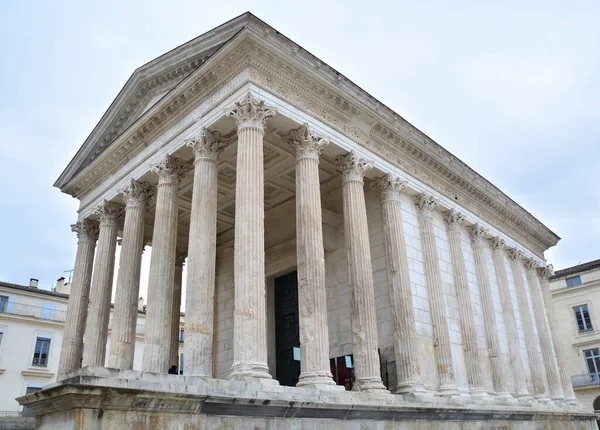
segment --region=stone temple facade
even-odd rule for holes
[[[548,270],[542,253],[560,239],[524,209],[436,143],[348,79],[248,12],[138,68],[55,184],[81,202],[77,222],[72,227],[79,240],[59,368],[59,382],[18,400],[33,409],[40,429],[135,428],[305,428],[592,429],[594,417],[579,410],[558,342],[548,294]],[[132,370],[142,251],[147,242],[152,248],[142,373]],[[181,297],[181,267],[187,255],[184,375],[167,375],[169,366],[178,362],[174,350]],[[105,362],[112,283],[117,276],[110,349]],[[118,237],[123,241],[118,269],[114,265]]]

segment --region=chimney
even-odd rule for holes
[[[140,297],[138,301],[138,311],[145,311],[145,306],[143,297]]]
[[[55,289],[56,292],[64,294],[69,294],[70,292],[70,285],[69,283],[65,283],[65,279],[66,278],[62,277],[57,280],[57,283]]]
[[[37,288],[39,280],[34,278],[30,278],[29,287]]]

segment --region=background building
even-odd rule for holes
[[[14,398],[39,390],[45,385],[56,381],[70,284],[64,284],[64,278],[60,278],[54,292],[37,288],[37,279],[31,279],[29,286],[0,282],[0,416],[18,415],[22,408]],[[141,361],[144,347],[143,338],[145,322],[145,313],[143,300],[141,298],[138,308],[134,362],[134,369],[141,369]],[[110,344],[110,337],[107,346],[108,352]],[[183,334],[179,338],[183,341]],[[183,327],[179,332],[183,333]]]
[[[566,351],[567,368],[571,375],[575,394],[582,407],[588,410],[600,411],[600,259],[557,271],[550,281],[550,285],[558,321],[560,321],[559,328],[560,336]]]

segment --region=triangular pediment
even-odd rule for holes
[[[99,155],[120,135],[131,126],[147,111],[164,97],[187,77],[197,69],[245,26],[251,14],[246,13],[164,54],[135,70],[96,126],[54,185],[59,188],[87,166]]]

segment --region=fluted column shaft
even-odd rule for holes
[[[364,172],[372,167],[372,164],[357,157],[355,153],[351,152],[345,156],[338,157],[336,169],[343,175],[342,187],[343,191],[344,225],[348,264],[348,277],[351,312],[351,323],[353,334],[353,350],[355,374],[355,382],[352,390],[361,391],[381,390],[385,389],[380,376],[380,363],[378,353],[378,338],[374,297],[374,287],[372,273],[371,257],[363,179]]]
[[[480,354],[477,342],[477,337],[475,325],[473,307],[468,282],[466,265],[462,245],[460,226],[461,222],[465,219],[463,215],[457,211],[451,210],[445,214],[444,219],[446,223],[451,257],[454,273],[455,286],[457,291],[457,298],[459,311],[463,345],[463,350],[465,354],[467,373],[471,395],[475,397],[487,396]]]
[[[152,166],[152,170],[158,174],[159,178],[156,201],[155,218],[152,240],[152,249],[148,290],[148,301],[146,309],[146,324],[144,353],[142,367],[144,371],[159,373],[166,373],[171,364],[170,360],[173,295],[177,233],[178,201],[178,187],[182,176],[190,168],[181,160],[168,156],[158,165]]]
[[[443,287],[441,281],[440,267],[433,226],[433,210],[438,204],[437,199],[427,194],[422,194],[416,197],[416,205],[419,211],[419,221],[424,262],[425,275],[428,291],[433,330],[433,336],[434,348],[439,380],[439,389],[440,395],[456,395],[457,391],[450,341]]]
[[[559,333],[558,324],[551,292],[548,280],[548,277],[554,274],[553,267],[550,265],[540,269],[541,281],[540,285],[543,299],[545,306],[554,346],[555,350],[560,377],[565,399],[569,405],[579,405],[574,393],[571,379],[566,366],[566,357],[564,347]]]
[[[203,128],[197,138],[191,140],[187,144],[195,153],[193,189],[190,226],[188,268],[186,289],[186,313],[184,354],[185,370],[186,374],[213,377],[213,325],[216,255],[217,207],[217,163],[218,155],[225,146],[219,135]]]
[[[325,270],[319,173],[319,156],[322,148],[328,141],[314,136],[305,124],[289,136],[288,140],[296,153],[296,226],[299,325],[301,361],[300,359],[301,372],[297,386],[307,386],[314,387],[334,385],[329,362],[329,339],[327,315],[327,298],[325,286]]]
[[[482,308],[486,335],[486,341],[490,362],[492,378],[495,395],[499,398],[511,398],[509,392],[500,346],[497,321],[487,263],[484,250],[484,240],[486,232],[481,226],[476,225],[470,228],[470,235],[474,258],[476,272],[482,304]]]
[[[170,365],[176,365],[179,369],[179,334],[181,315],[182,278],[183,274],[183,268],[185,257],[185,252],[181,250],[177,250],[176,253],[174,279],[173,295],[171,328],[170,345],[170,356],[169,361]],[[187,367],[185,366],[186,375],[188,374]],[[185,351],[184,353],[184,361],[185,359]]]
[[[82,350],[84,333],[87,317],[89,294],[92,275],[94,257],[98,235],[98,226],[96,222],[86,219],[71,226],[72,230],[78,234],[78,243],[74,269],[65,322],[58,373],[58,379],[62,379],[66,374],[81,367]]]
[[[397,384],[393,392],[400,394],[412,393],[424,390],[419,371],[420,367],[419,360],[418,342],[409,272],[409,266],[404,235],[400,195],[407,184],[389,174],[375,181],[372,186],[376,189],[381,201],[389,289],[392,314],[394,347],[397,378]]]
[[[151,194],[148,184],[139,183],[132,180],[129,186],[124,192],[126,204],[125,211],[125,216],[115,299],[108,367],[122,369],[132,369],[134,357],[140,280],[144,230],[144,217],[147,203]]]
[[[114,271],[117,234],[118,227],[117,223],[121,208],[115,203],[105,201],[97,211],[100,218],[100,224],[98,244],[93,274],[84,340],[83,367],[90,366],[105,366],[106,349]]]
[[[263,141],[265,121],[275,113],[265,108],[264,102],[256,101],[249,92],[244,101],[236,104],[233,110],[227,114],[236,119],[237,124],[238,144],[236,178],[234,268],[235,285],[234,336],[234,357],[230,377],[234,379],[250,377],[259,378],[271,378],[267,364],[266,325],[266,295],[264,239],[264,186]]]
[[[527,298],[526,289],[521,270],[521,262],[522,254],[517,250],[513,248],[509,250],[509,258],[511,266],[517,298],[520,310],[520,315],[525,341],[526,349],[529,360],[529,365],[531,374],[534,398],[543,402],[548,400],[544,383],[544,376],[542,371],[541,358],[538,352],[533,323]]]
[[[537,330],[540,341],[541,349],[543,360],[540,362],[539,367],[544,367],[551,399],[557,401],[564,400],[564,396],[562,388],[558,369],[554,354],[554,350],[548,325],[546,319],[546,313],[542,299],[540,289],[538,283],[538,277],[536,272],[537,266],[536,262],[530,260],[526,262],[526,275],[530,290]],[[533,366],[539,366],[536,362]]]
[[[502,239],[495,237],[490,240],[494,265],[496,273],[502,308],[503,317],[509,349],[510,367],[512,369],[514,381],[514,396],[525,401],[531,397],[528,391],[526,381],[516,322],[516,309],[514,308],[509,286],[507,273],[504,256],[505,243]]]

